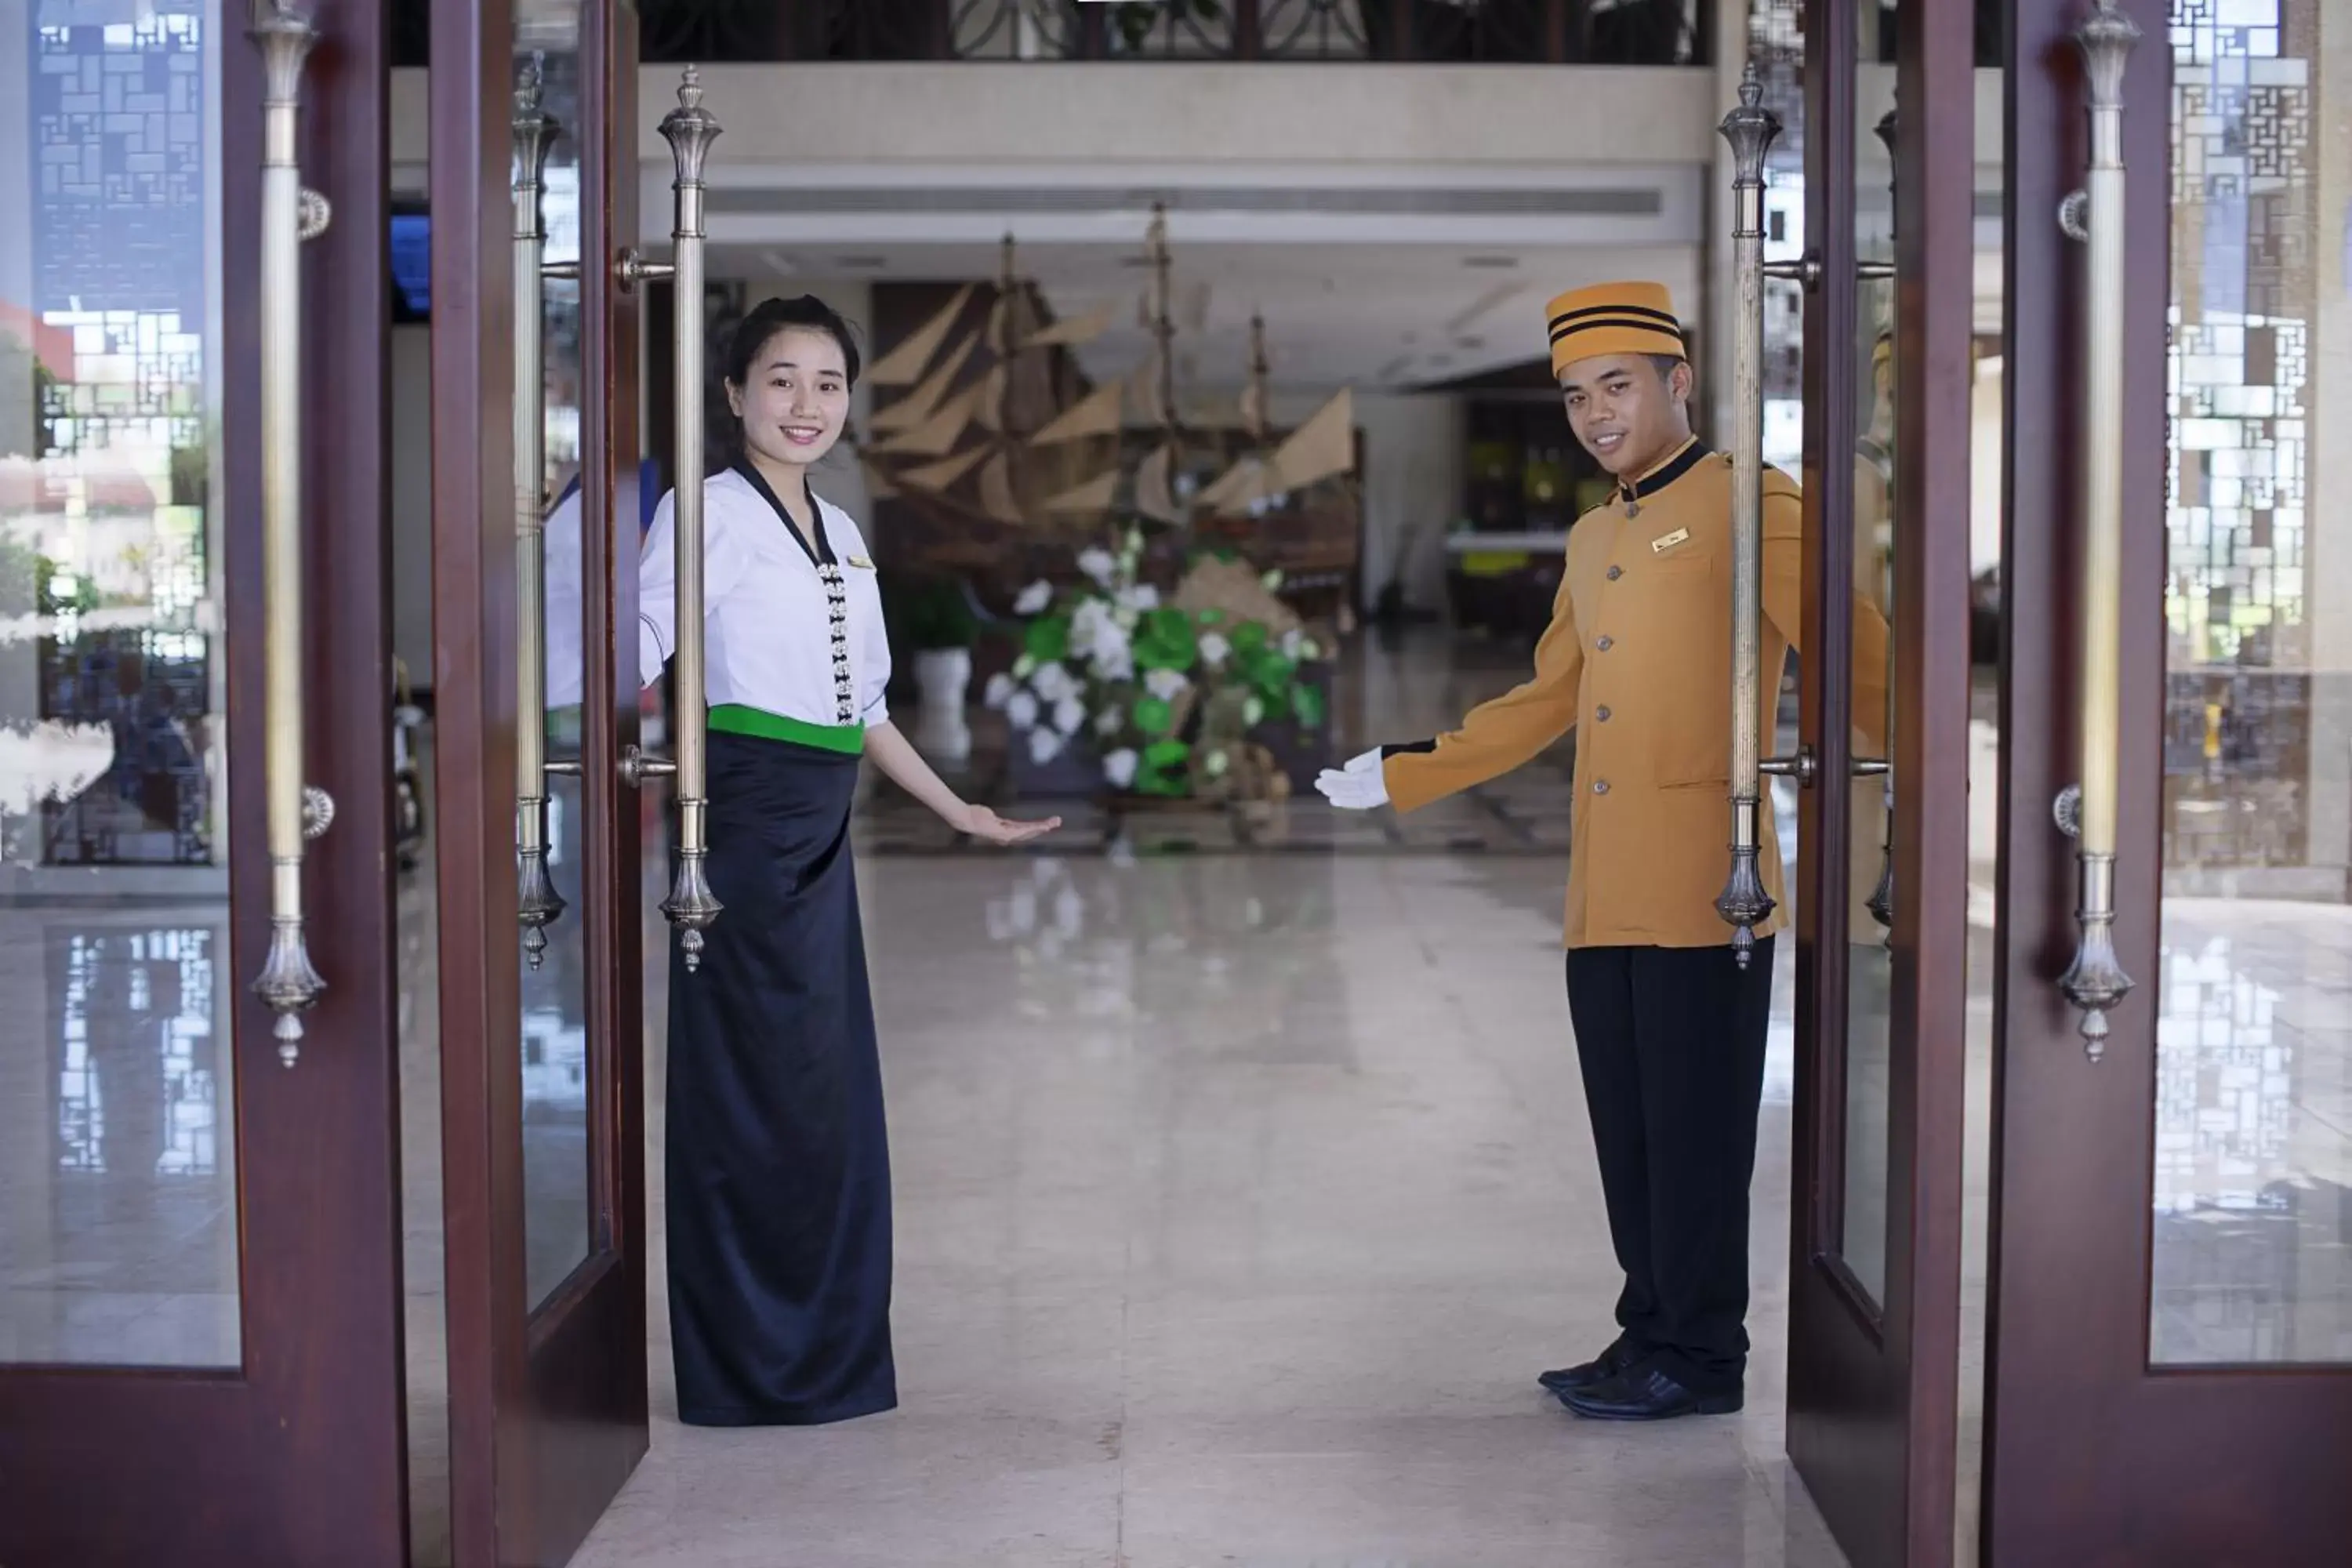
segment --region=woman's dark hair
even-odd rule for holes
[[[712,470],[729,466],[742,455],[741,423],[733,414],[725,393],[727,383],[745,388],[758,353],[780,331],[794,328],[822,332],[834,338],[841,349],[848,384],[854,388],[861,371],[861,358],[854,328],[845,317],[816,295],[805,294],[793,299],[769,298],[730,327],[719,344],[713,371],[713,384],[706,393],[705,407]]]

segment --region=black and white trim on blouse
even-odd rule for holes
[[[823,506],[803,479],[803,493],[813,522],[814,542],[800,530],[764,477],[747,460],[740,460],[731,467],[764,500],[783,524],[786,533],[807,554],[825,590],[828,607],[830,642],[836,703],[836,723],[845,727],[857,723],[858,716],[848,640],[848,620],[845,579],[827,537]]]

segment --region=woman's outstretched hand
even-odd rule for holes
[[[1059,828],[1062,820],[1058,816],[1040,820],[1015,820],[1003,818],[987,806],[976,804],[965,804],[960,816],[951,822],[960,831],[991,844],[1003,847],[1023,844]]]

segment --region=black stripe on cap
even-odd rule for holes
[[[1636,316],[1648,318],[1653,321],[1680,330],[1680,322],[1671,312],[1629,304],[1611,304],[1579,308],[1550,318],[1549,324],[1555,331],[1569,323],[1597,316]]]
[[[1613,314],[1605,317],[1553,325],[1549,340],[1555,344],[1583,331],[1608,329],[1622,329],[1670,336],[1679,342],[1684,339],[1679,326],[1671,317],[1656,316],[1646,319]]]

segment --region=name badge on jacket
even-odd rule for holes
[[[1662,553],[1689,540],[1690,534],[1688,529],[1679,529],[1652,541],[1650,546],[1654,553]]]

